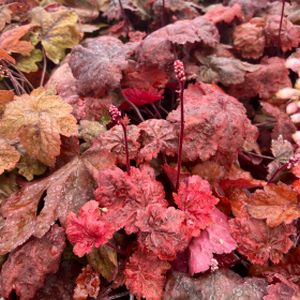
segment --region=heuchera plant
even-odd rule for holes
[[[240,0],[203,2],[189,0],[165,1],[27,1],[0,1],[0,298],[27,300],[143,299],[150,300],[201,299],[242,299],[267,300],[300,298],[300,178],[299,148],[300,118],[300,55],[299,5],[296,1]]]

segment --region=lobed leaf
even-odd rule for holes
[[[15,138],[20,138],[21,143],[24,147],[30,156],[37,159],[46,165],[51,166],[55,164],[56,158],[60,152],[61,141],[60,134],[69,137],[77,134],[76,119],[71,115],[72,107],[62,101],[60,97],[49,94],[42,87],[31,92],[31,95],[25,94],[15,98],[15,100],[7,104],[0,124],[0,132],[6,137],[10,139]]]
[[[138,242],[139,246],[142,251],[152,253],[160,259],[163,260],[172,260],[176,258],[176,253],[184,250],[187,246],[188,241],[183,231],[182,224],[184,220],[184,213],[180,210],[176,209],[173,207],[166,208],[160,204],[149,204],[145,210],[138,210],[136,225],[139,230],[138,237]]]
[[[70,211],[77,212],[84,203],[91,199],[94,188],[94,181],[91,175],[95,173],[103,168],[109,168],[114,164],[114,160],[109,153],[104,154],[97,152],[88,151],[80,157],[76,157],[63,167],[44,179],[24,186],[20,191],[12,195],[1,203],[0,211],[1,215],[0,220],[0,254],[4,254],[9,252],[25,242],[33,235],[40,238],[47,232],[52,224],[59,218],[61,224],[65,225],[67,216]],[[40,201],[45,202],[42,209],[39,213],[38,208]],[[44,191],[47,191],[47,196],[43,198]]]
[[[90,253],[95,246],[97,248],[103,245],[112,237],[113,233],[112,227],[107,224],[101,217],[101,213],[98,206],[99,205],[97,201],[92,200],[87,202],[80,208],[78,218],[74,212],[69,212],[67,218],[66,229],[66,233],[69,240],[74,246],[73,251],[77,256],[81,257],[86,254]]]
[[[83,268],[81,273],[79,275],[76,280],[76,286],[74,290],[73,300],[85,300],[89,298],[90,297],[96,299],[99,293],[100,289],[100,281],[99,274],[93,270],[91,266],[87,264],[87,266]]]
[[[145,259],[144,253],[138,251],[133,253],[126,265],[124,272],[125,278],[125,284],[130,291],[132,293],[138,297],[144,297],[147,299],[156,300],[160,300],[163,292],[163,288],[165,283],[165,275],[168,269],[171,267],[169,263],[165,261],[162,261],[155,256],[151,255],[147,255],[147,259]]]
[[[109,36],[102,36],[85,40],[82,44],[75,47],[72,50],[69,62],[72,72],[77,81],[77,85],[79,93],[86,95],[90,94],[100,96],[104,96],[109,89],[118,87],[122,77],[122,71],[127,67],[127,63],[126,59],[128,50],[119,39]]]
[[[281,224],[291,224],[292,222],[300,217],[300,207],[298,199],[298,193],[294,191],[287,185],[283,183],[276,184],[271,184],[264,186],[264,190],[257,190],[248,198],[247,203],[247,210],[251,216],[257,219],[266,219],[267,225],[273,228],[278,226]]]
[[[33,24],[37,25],[41,28],[40,35],[40,39],[46,54],[49,59],[57,65],[65,55],[65,50],[73,47],[78,44],[81,38],[81,34],[76,27],[78,20],[78,16],[74,11],[70,10],[61,9],[57,11],[51,12],[47,12],[43,7],[37,7],[31,10],[32,20]]]
[[[20,40],[32,29],[37,26],[33,24],[28,24],[26,25],[22,25],[6,31],[1,34],[0,37],[0,47],[9,53],[16,53],[20,54],[24,56],[29,56],[34,47],[31,42],[24,40]]]
[[[185,129],[183,141],[183,161],[193,161],[197,159],[204,161],[213,158],[222,164],[229,164],[236,160],[238,153],[242,148],[246,140],[253,142],[257,134],[257,129],[251,124],[246,115],[245,109],[241,103],[234,98],[222,92],[216,90],[212,90],[210,85],[196,84],[191,86],[185,91],[184,96]],[[180,106],[174,111],[170,112],[167,118],[169,122],[173,123],[178,133],[180,125]],[[203,86],[212,91],[203,94]]]
[[[245,216],[232,219],[229,222],[231,234],[238,244],[238,250],[241,254],[246,256],[252,263],[262,265],[266,264],[270,258],[273,263],[278,264],[283,257],[283,254],[287,253],[293,245],[291,238],[295,237],[296,229],[292,224],[287,225],[283,224],[273,228],[268,227],[263,221],[254,219]]]
[[[212,222],[205,230],[201,231],[200,236],[193,238],[189,246],[189,250],[190,254],[189,259],[189,271],[192,276],[195,273],[203,272],[208,270],[213,263],[213,253],[218,254],[229,253],[233,251],[237,246],[236,242],[232,237],[230,233],[227,217],[221,212],[216,208],[211,212]]]

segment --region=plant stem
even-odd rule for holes
[[[126,102],[134,109],[137,115],[141,122],[145,121],[145,120],[142,115],[138,107],[124,95],[123,91],[122,94],[122,95],[125,101]]]
[[[162,8],[161,23],[162,27],[166,25],[166,17],[165,4],[165,0],[162,0]]]
[[[281,49],[281,35],[283,20],[284,14],[285,4],[286,0],[282,0],[282,5],[281,16],[279,28],[278,37],[278,45],[280,51]]]
[[[129,22],[126,14],[121,0],[118,0],[119,4],[123,19],[125,27],[126,33],[127,36],[129,32]]]
[[[276,178],[280,172],[281,172],[287,168],[288,164],[289,163],[286,163],[284,164],[276,170],[268,181],[268,183],[272,183]]]
[[[153,102],[151,105],[153,108],[156,114],[159,119],[162,119],[162,117],[159,111]]]
[[[180,91],[180,110],[181,114],[180,129],[179,143],[178,154],[177,176],[176,181],[176,190],[177,192],[179,188],[180,176],[181,171],[182,155],[183,140],[184,134],[184,105],[183,101],[184,85],[184,81],[179,81]]]
[[[43,50],[43,65],[42,74],[40,82],[40,86],[41,88],[44,84],[45,77],[46,73],[47,65],[47,60],[44,49]]]
[[[123,121],[120,121],[120,125],[122,126],[124,134],[124,140],[126,156],[126,163],[127,173],[130,177],[130,162],[129,157],[128,140],[126,126]]]

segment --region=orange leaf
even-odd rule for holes
[[[247,208],[251,216],[257,219],[265,219],[268,226],[272,227],[276,227],[283,223],[288,224],[292,223],[292,221],[300,217],[300,210],[297,192],[293,191],[289,186],[282,183],[277,184],[270,184],[264,187],[264,190],[257,190],[247,201]]]
[[[18,151],[12,146],[8,144],[5,140],[1,139],[0,140],[0,173],[1,175],[4,171],[5,170],[9,170],[15,167],[15,166],[20,158],[20,155]]]
[[[18,53],[25,56],[29,56],[34,47],[31,43],[32,42],[21,40],[21,38],[26,34],[34,27],[37,25],[33,24],[28,24],[26,25],[20,26],[7,31],[1,34],[0,39],[0,47],[7,51],[9,53]]]
[[[1,114],[4,110],[6,104],[13,100],[14,96],[14,93],[10,90],[0,90],[0,112]]]
[[[15,100],[6,105],[3,117],[0,123],[0,130],[1,134],[9,139],[18,138],[30,157],[35,158],[46,165],[51,166],[55,164],[56,158],[60,153],[61,139],[60,135],[68,137],[77,134],[77,129],[76,120],[71,113],[73,108],[68,104],[64,103],[59,96],[49,94],[42,88],[33,90],[30,95],[26,94],[15,98]]]
[[[0,48],[0,60],[5,60],[10,62],[14,64],[16,63],[15,59],[8,54],[7,51],[3,50],[5,49]]]

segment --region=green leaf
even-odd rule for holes
[[[89,263],[93,268],[96,271],[109,281],[112,281],[118,265],[117,258],[117,254],[115,250],[110,247],[106,245],[103,246],[97,249],[93,249],[91,253],[87,255],[87,258]]]
[[[37,160],[25,154],[26,155],[22,156],[16,167],[18,168],[18,173],[23,176],[29,181],[33,180],[35,174],[36,175],[42,175],[46,170],[48,168]]]
[[[32,22],[40,26],[41,27],[40,36],[41,42],[48,58],[56,64],[60,63],[60,60],[64,58],[66,49],[71,48],[78,44],[81,38],[81,35],[77,28],[78,16],[74,11],[68,10],[63,8],[57,11],[53,12],[48,12],[41,7],[37,7],[32,10]]]
[[[38,62],[42,61],[43,57],[42,51],[38,49],[33,49],[33,50],[30,54],[30,56],[26,57],[24,56],[17,60],[17,68],[21,71],[27,73],[35,72],[38,71],[39,68],[37,64]]]

